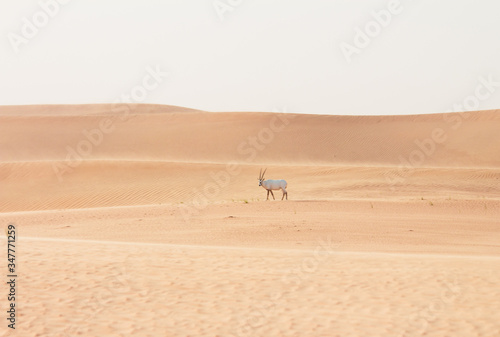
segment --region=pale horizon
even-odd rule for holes
[[[500,108],[500,45],[496,44],[500,27],[496,14],[500,8],[496,3],[457,1],[428,2],[394,1],[325,2],[277,1],[270,3],[263,1],[233,1],[230,6],[224,1],[146,1],[147,5],[132,1],[105,1],[98,4],[86,2],[45,0],[40,2],[25,1],[3,4],[0,14],[2,45],[0,57],[0,105],[75,104],[99,104],[119,101],[145,79],[148,67],[164,74],[157,86],[132,103],[173,105],[209,111],[281,111],[295,113],[346,115],[375,115],[422,114],[466,110],[486,110]]]

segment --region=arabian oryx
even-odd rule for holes
[[[286,190],[287,186],[287,182],[284,180],[264,180],[264,176],[266,172],[267,168],[262,173],[262,169],[260,170],[259,181],[259,186],[261,186],[265,189],[267,190],[267,197],[266,201],[269,200],[269,194],[270,192],[272,196],[275,201],[275,198],[273,193],[272,190],[278,190],[282,189],[283,195],[281,201],[286,195],[286,200],[288,200],[288,194]]]

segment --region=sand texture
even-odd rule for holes
[[[172,106],[150,105],[100,105],[63,106],[0,106],[0,222],[5,229],[10,222],[16,226],[17,290],[17,330],[7,329],[3,314],[0,336],[456,336],[500,336],[500,111],[396,116],[332,116],[253,112],[208,112]],[[282,191],[274,191],[276,200],[266,201],[266,193],[257,180],[261,168],[267,168],[266,179],[286,179],[289,201],[281,201]],[[0,303],[5,314],[7,287],[3,287]],[[2,248],[2,271],[6,276],[6,249]],[[2,247],[6,247],[6,236],[1,236]]]

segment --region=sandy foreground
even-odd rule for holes
[[[0,222],[5,229],[10,222],[16,225],[17,311],[16,331],[9,329],[3,316],[0,336],[447,336],[500,336],[500,164],[499,111],[411,116],[352,117],[261,113],[215,113],[170,106],[121,105],[0,107]],[[260,168],[267,167],[266,178],[288,180],[289,201],[281,201],[281,191],[274,191],[277,200],[265,201],[266,193],[257,183]],[[0,299],[5,318],[8,291],[4,285]],[[6,248],[2,248],[2,268],[4,280],[7,274]],[[1,247],[6,247],[6,236],[1,236]]]

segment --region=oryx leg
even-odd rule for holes
[[[269,192],[271,191],[267,190],[267,197],[266,201],[269,200]]]
[[[274,195],[272,191],[272,190],[269,190],[273,198],[274,201],[275,199]]]
[[[286,195],[286,200],[288,200],[287,194],[288,194],[286,190],[284,189],[282,189],[283,195],[281,200],[283,200],[283,199]]]

